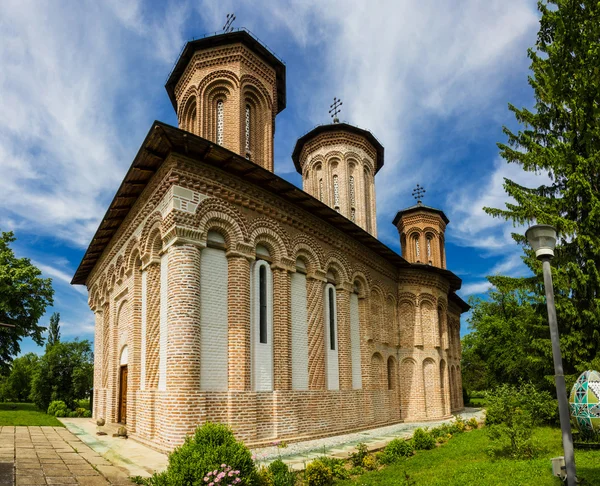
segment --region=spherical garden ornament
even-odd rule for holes
[[[600,435],[600,372],[588,370],[581,374],[574,385],[572,389],[569,402],[572,416],[576,421],[579,429],[583,435],[595,433]]]

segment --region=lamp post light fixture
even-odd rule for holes
[[[555,376],[560,420],[568,486],[576,486],[576,472],[573,442],[570,423],[570,414],[563,368],[557,322],[550,262],[553,257],[557,238],[557,230],[551,225],[534,225],[527,230],[525,235],[530,245],[535,252],[536,258],[542,262],[549,325],[551,337]]]

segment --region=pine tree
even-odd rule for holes
[[[59,325],[60,318],[60,314],[55,312],[51,315],[48,331],[47,346],[49,347],[55,344],[60,341],[60,323]]]
[[[523,128],[516,134],[503,127],[509,143],[499,145],[501,156],[509,163],[519,164],[525,171],[548,174],[550,183],[530,189],[505,178],[504,190],[516,202],[507,204],[505,209],[483,208],[491,215],[509,220],[518,225],[537,223],[554,225],[560,234],[555,256],[552,263],[558,319],[566,374],[575,374],[587,368],[600,349],[600,36],[600,3],[596,0],[547,0],[537,3],[541,14],[540,27],[535,48],[528,51],[532,74],[529,78],[535,97],[535,110],[508,105]],[[536,261],[531,249],[525,247],[525,261],[536,276],[528,281],[539,296],[543,295],[541,264]],[[524,235],[512,234],[516,241],[525,245]]]

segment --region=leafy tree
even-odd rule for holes
[[[509,163],[519,164],[525,171],[548,174],[550,183],[537,187],[525,187],[505,178],[505,192],[515,200],[504,209],[484,208],[489,214],[523,225],[535,221],[556,226],[560,236],[553,265],[557,313],[565,371],[572,381],[578,373],[588,367],[600,348],[600,60],[600,3],[596,0],[545,0],[537,3],[541,14],[540,27],[535,48],[528,51],[532,73],[528,80],[534,91],[535,107],[533,111],[508,105],[523,128],[516,134],[504,127],[509,143],[499,145],[501,156]],[[544,296],[541,264],[536,260],[531,249],[525,248],[525,261],[536,276],[522,284],[534,289],[537,296]],[[513,237],[519,244],[525,244],[524,236],[513,233]],[[542,356],[539,350],[534,350],[536,357]]]
[[[46,353],[41,357],[36,372],[33,377],[32,384],[31,398],[40,409],[46,410],[51,402],[57,400],[63,400],[71,410],[76,408],[75,400],[88,397],[93,385],[93,355],[90,342],[86,340],[80,341],[75,340],[71,342],[58,342],[46,349]]]
[[[43,333],[45,328],[38,325],[38,321],[44,313],[47,306],[53,303],[53,291],[50,279],[41,278],[41,271],[37,268],[26,258],[16,258],[9,244],[16,240],[12,232],[2,232],[0,238],[0,323],[14,325],[14,327],[8,327],[0,326],[0,371],[7,374],[12,358],[20,352],[20,341],[25,337],[30,337],[39,345],[43,344]]]
[[[497,276],[488,278],[494,287],[485,298],[471,298],[472,313],[468,321],[471,332],[462,339],[462,358],[463,382],[468,391],[490,389],[504,383],[516,385],[523,381],[533,381],[543,388],[553,389],[553,379],[552,352],[549,332],[541,313],[535,310],[544,303],[534,294],[522,288],[522,282],[518,279]]]
[[[2,389],[0,392],[0,398],[5,401],[24,402],[28,401],[31,390],[31,385],[32,377],[37,367],[39,359],[38,355],[29,352],[28,354],[14,359],[12,363],[10,372],[7,377],[3,380]]]
[[[60,314],[56,312],[51,315],[48,331],[47,346],[51,346],[56,343],[60,341],[60,323],[59,325],[60,318]]]

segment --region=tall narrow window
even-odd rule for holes
[[[334,199],[334,203],[335,209],[339,210],[340,202],[339,191],[339,187],[338,176],[334,174],[333,179]]]
[[[251,146],[250,142],[251,128],[251,109],[249,105],[246,105],[245,110],[245,144],[246,158],[250,160],[250,150]]]
[[[266,267],[262,265],[259,270],[259,342],[266,345],[268,341],[267,334],[267,288]]]
[[[365,168],[364,175],[364,190],[365,210],[366,228],[369,233],[371,229],[370,193],[369,171]]]
[[[335,336],[336,332],[335,327],[335,321],[334,298],[334,290],[330,286],[329,291],[329,325],[330,333],[329,331],[330,339],[330,350],[336,350],[335,341]]]
[[[224,120],[224,103],[222,99],[217,102],[217,127],[216,140],[218,145],[223,145]]]
[[[322,201],[323,201],[323,178],[319,179],[319,200]]]
[[[433,263],[432,262],[431,245],[431,236],[428,235],[426,239],[427,247],[427,256],[429,264]]]
[[[420,248],[418,236],[416,236],[414,237],[415,249],[416,261],[419,262],[420,256]]]
[[[354,176],[350,176],[349,179],[349,193],[350,197],[351,215],[351,221],[355,222],[356,218],[355,203],[355,189]]]

